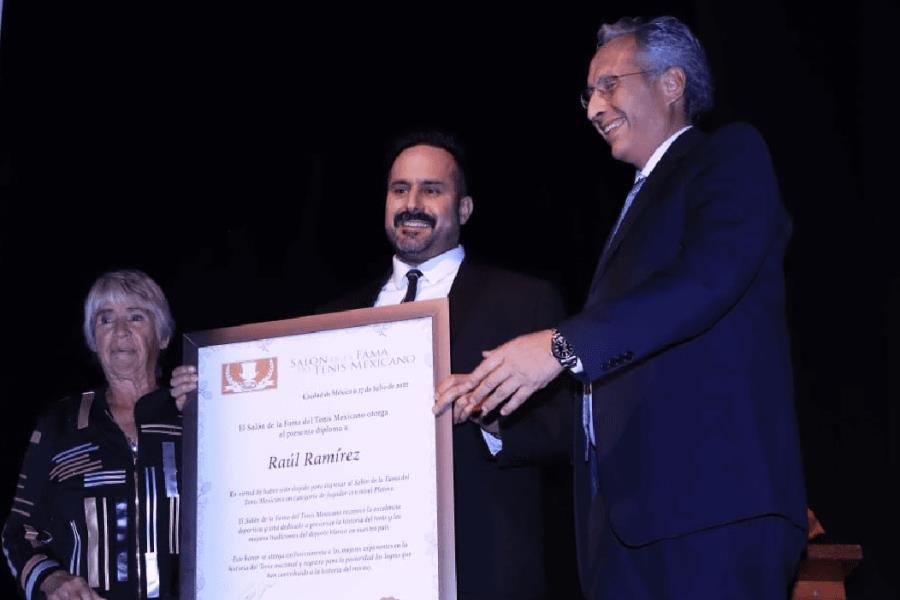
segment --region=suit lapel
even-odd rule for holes
[[[387,276],[379,280],[370,283],[365,287],[359,290],[352,301],[352,308],[366,308],[374,306],[383,287],[391,275],[389,271]]]
[[[368,297],[368,301],[365,307],[374,307],[377,300],[383,288],[391,276],[390,271],[387,276],[380,280],[366,292]]]
[[[450,308],[450,334],[451,348],[458,335],[462,324],[468,321],[468,315],[477,309],[479,293],[477,287],[477,267],[470,265],[468,260],[463,260],[451,287],[448,297]]]
[[[694,126],[681,135],[670,147],[648,177],[635,197],[618,230],[615,235],[606,245],[596,268],[591,288],[591,293],[602,277],[610,260],[614,255],[626,237],[629,231],[642,212],[660,196],[659,192],[671,173],[680,163],[681,158],[706,136]]]

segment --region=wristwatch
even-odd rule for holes
[[[554,328],[551,341],[551,353],[565,369],[571,369],[576,366],[578,359],[572,346],[558,330]]]

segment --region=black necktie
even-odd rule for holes
[[[415,300],[417,289],[417,281],[422,276],[422,272],[417,269],[412,269],[407,272],[406,276],[408,280],[408,285],[406,293],[401,303],[409,302]]]

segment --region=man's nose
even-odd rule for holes
[[[407,196],[406,208],[411,211],[415,210],[420,209],[423,204],[423,191],[418,188],[414,188]]]
[[[586,111],[589,120],[594,121],[597,119],[602,118],[603,113],[608,109],[608,101],[603,94],[594,92],[590,97]]]

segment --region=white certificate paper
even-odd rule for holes
[[[188,512],[193,535],[187,551],[194,554],[187,574],[195,599],[270,599],[321,598],[362,599],[436,599],[449,597],[446,549],[452,549],[452,526],[449,538],[438,509],[451,510],[438,473],[439,429],[431,410],[436,382],[434,316],[420,316],[248,340],[197,346],[199,386],[195,407],[196,423],[195,459],[191,458],[195,510]],[[381,309],[351,312],[379,314]]]

